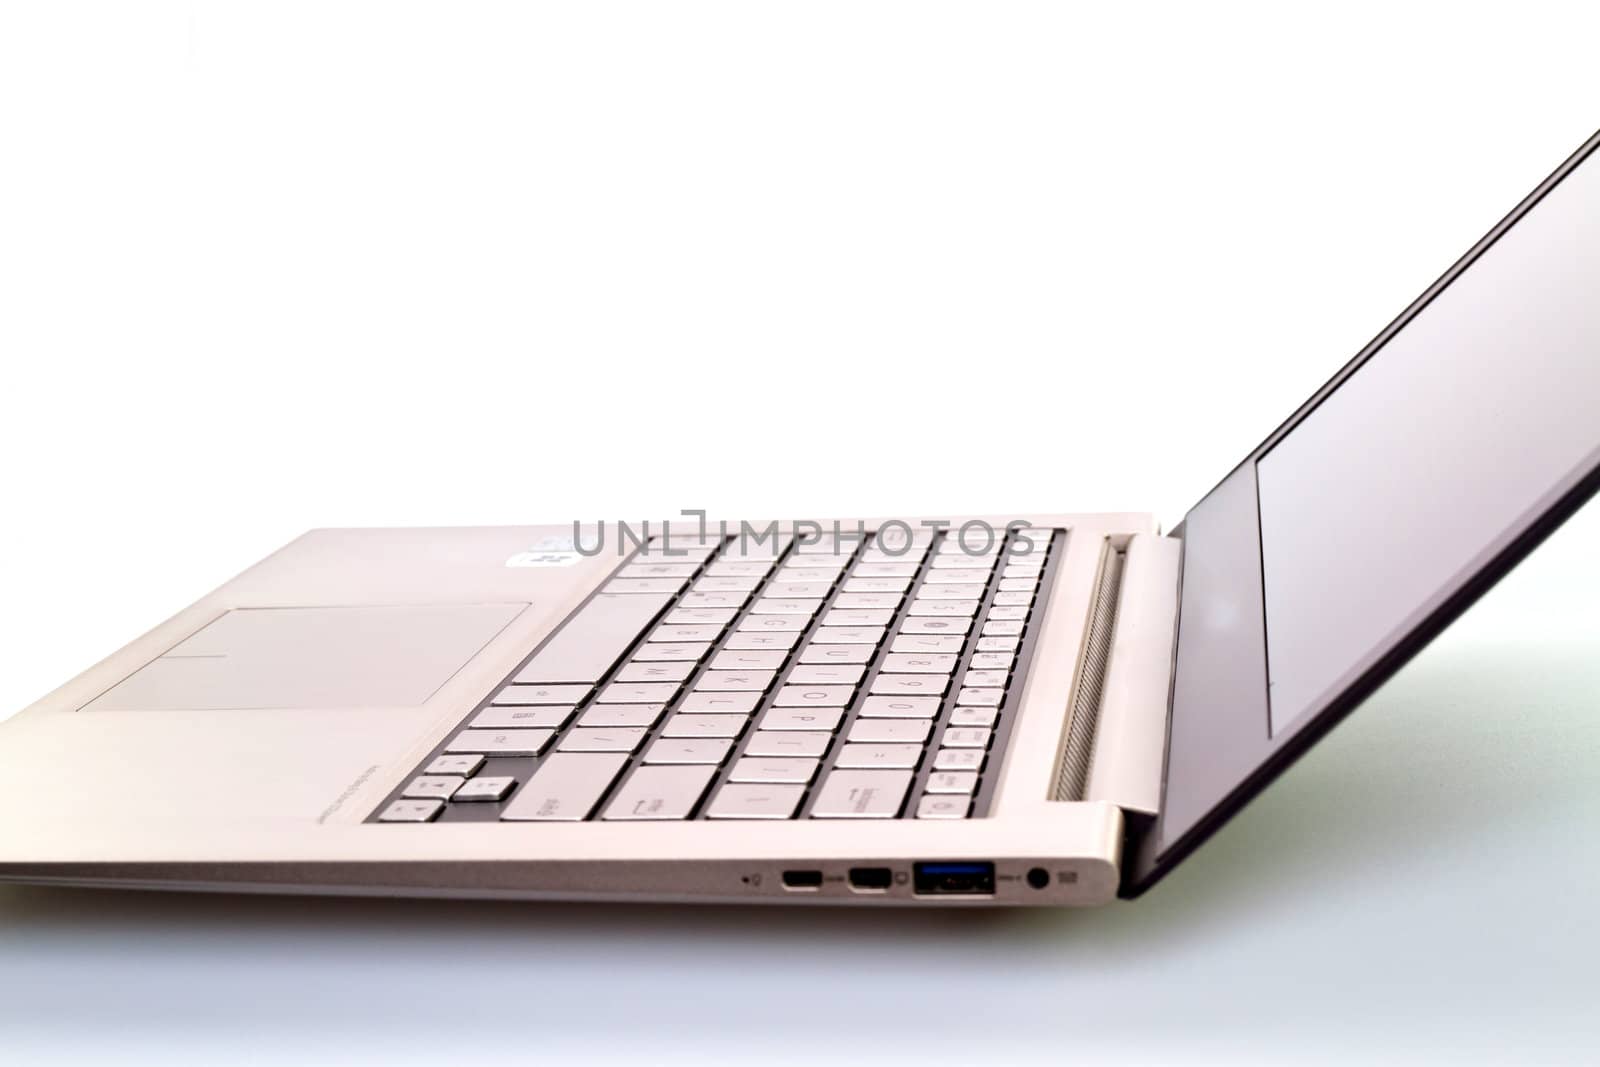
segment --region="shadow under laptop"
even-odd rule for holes
[[[795,1031],[801,1004],[827,1008],[831,1019],[873,1009],[926,1013],[925,997],[1001,967],[1024,984],[997,1010],[1027,1027],[1030,1012],[1059,1013],[1045,992],[1073,975],[1090,976],[1110,990],[1162,961],[1188,966],[1187,953],[1232,928],[1249,931],[1332,899],[1372,902],[1372,881],[1382,879],[1400,893],[1448,852],[1493,849],[1505,834],[1526,834],[1554,804],[1591,803],[1593,755],[1600,750],[1600,718],[1590,710],[1600,687],[1600,663],[1587,647],[1544,649],[1441,646],[1422,656],[1156,890],[1137,903],[1083,911],[711,907],[224,896],[20,888],[0,890],[0,956],[32,948],[87,994],[117,988],[108,1011],[150,1011],[146,998],[199,1010],[218,1023],[404,1018],[408,1001],[390,993],[396,982],[426,981],[432,1009],[465,1025],[497,1018],[477,990],[492,986],[500,1004],[526,1004],[555,1032],[595,1023],[605,1004],[624,1004],[640,1025],[672,1027],[700,992],[750,1025]],[[137,974],[119,973],[119,957],[141,959]],[[40,997],[32,1009],[46,1014],[65,1009]],[[1117,1013],[1109,1000],[1090,1011]]]

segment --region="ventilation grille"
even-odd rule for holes
[[[1092,607],[1080,678],[1073,702],[1055,787],[1054,799],[1062,801],[1082,800],[1087,785],[1104,683],[1115,632],[1125,558],[1125,553],[1107,542],[1103,551]]]

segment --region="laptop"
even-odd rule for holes
[[[1597,134],[1164,534],[1150,515],[1077,513],[719,521],[691,513],[648,523],[597,519],[517,528],[333,529],[308,532],[0,725],[0,774],[15,801],[0,809],[0,879],[12,882],[266,892],[879,905],[1091,905],[1145,893],[1517,563],[1600,486],[1600,166]]]

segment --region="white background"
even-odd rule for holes
[[[1181,513],[1600,124],[1593,6],[1009,4],[319,4],[0,5],[0,649],[0,714],[17,709],[309,526],[513,523],[656,516],[695,506],[723,516],[1141,509],[1175,524]],[[1341,732],[1155,897],[1091,916],[991,919],[226,901],[16,891],[0,899],[0,1017],[32,1047],[66,1057],[149,1048],[201,1063],[248,1030],[259,1056],[573,1051],[602,1037],[619,1056],[791,1058],[819,1048],[923,1055],[925,1046],[1122,1060],[1443,1057],[1563,1059],[1594,1049],[1591,904],[1600,883],[1592,840],[1598,514],[1586,515],[1383,697],[1395,713]]]

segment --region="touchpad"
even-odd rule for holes
[[[83,710],[173,710],[414,706],[422,704],[528,605],[516,604],[244,608],[229,611],[86,706]]]

